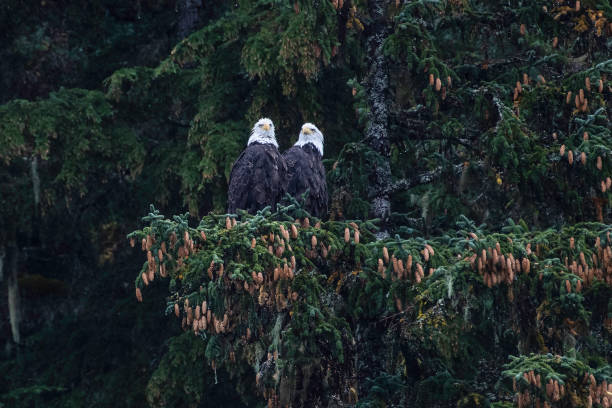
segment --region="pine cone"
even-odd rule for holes
[[[538,77],[538,81],[542,83],[542,84],[546,84],[546,81],[543,75],[541,74],[539,74]]]
[[[530,270],[530,262],[528,258],[523,258],[522,263],[522,269],[524,273],[529,274]]]
[[[295,239],[296,238],[298,237],[298,233],[297,228],[295,224],[292,224],[291,227],[291,237]]]
[[[417,263],[416,268],[417,268],[417,272],[422,280],[423,277],[424,279],[424,271],[422,265],[419,263]]]
[[[289,234],[288,232],[282,224],[281,224],[280,228],[282,236],[283,236],[284,240],[288,242],[289,240]]]

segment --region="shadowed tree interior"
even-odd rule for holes
[[[559,1],[383,0],[245,0],[214,2],[191,0],[90,1],[87,6],[71,0],[5,1],[0,6],[0,305],[1,312],[0,407],[136,406],[289,406],[560,407],[612,405],[612,243],[612,132],[610,107],[612,88],[612,6],[608,0]],[[303,122],[313,122],[325,136],[324,164],[330,198],[329,213],[318,219],[292,200],[254,215],[225,213],[231,167],[246,145],[252,125],[262,116],[273,120],[281,153],[296,143]]]

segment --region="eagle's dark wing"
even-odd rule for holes
[[[269,205],[274,206],[280,201],[286,190],[286,166],[283,158],[274,145],[254,143],[246,148],[235,162],[231,172],[228,193],[228,213],[236,213],[237,208],[253,213]]]
[[[308,195],[303,203],[306,210],[316,217],[321,217],[327,214],[328,208],[328,195],[324,167],[322,163],[322,157],[316,148],[310,144],[306,144],[304,147],[294,146],[283,153],[287,166],[287,175],[288,179],[287,192],[293,196],[301,202],[301,197],[304,192],[309,191]]]

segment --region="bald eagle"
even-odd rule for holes
[[[287,184],[286,177],[287,168],[284,159],[278,150],[278,144],[275,137],[274,125],[270,119],[262,118],[254,125],[246,148],[235,162],[231,170],[228,194],[228,213],[235,213],[238,208],[253,214],[267,206],[274,206],[281,200],[285,193]]]
[[[287,192],[303,204],[305,209],[311,214],[317,217],[322,217],[327,214],[328,208],[328,196],[325,173],[324,167],[322,163],[323,149],[323,135],[317,127],[310,123],[306,123],[302,126],[298,141],[295,145],[283,153],[287,166],[288,171],[287,175],[288,181]],[[307,190],[308,193],[302,201],[302,196]]]

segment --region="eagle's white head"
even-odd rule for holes
[[[314,145],[323,157],[323,143],[324,139],[323,135],[319,129],[315,125],[311,123],[305,123],[302,127],[299,136],[298,140],[294,145],[302,147],[307,144],[310,143]]]
[[[275,137],[275,133],[274,126],[271,120],[267,118],[263,118],[258,120],[251,131],[251,135],[248,141],[247,145],[249,145],[256,142],[264,144],[271,144],[278,148],[278,144]]]

